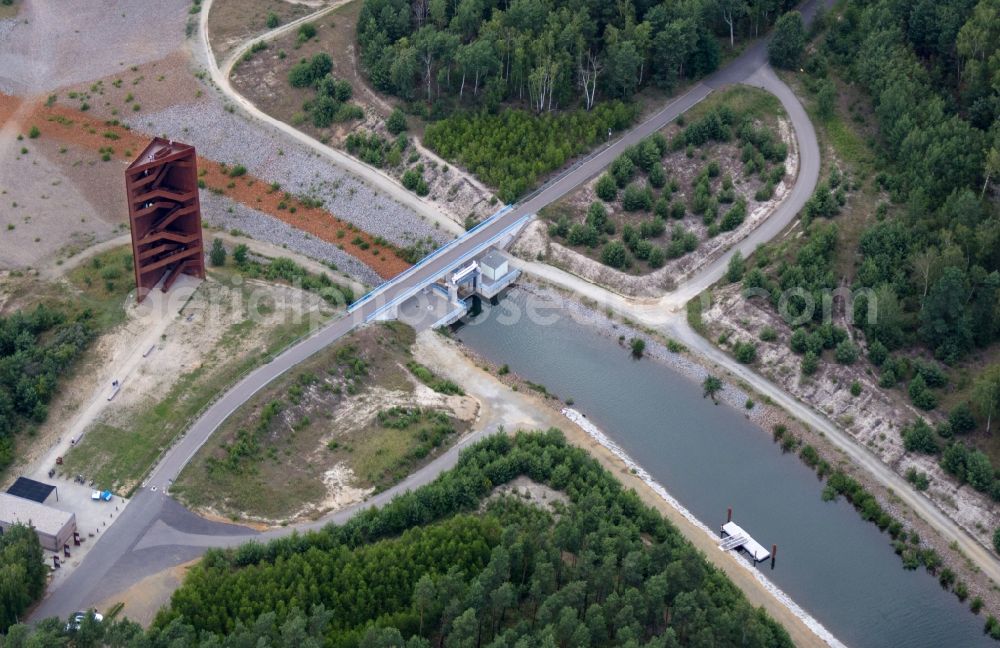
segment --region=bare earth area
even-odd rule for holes
[[[209,28],[212,38],[212,49],[219,62],[232,50],[247,40],[263,33],[278,25],[269,25],[268,19],[272,14],[276,19],[278,24],[284,24],[320,9],[329,3],[324,0],[214,0],[209,17]]]
[[[187,300],[164,307],[164,324],[151,331],[133,316],[129,318],[143,334],[131,366],[109,365],[104,371],[119,378],[123,389],[110,403],[102,402],[99,410],[73,423],[83,436],[66,456],[64,470],[68,475],[82,474],[102,487],[122,493],[130,492],[163,450],[184,430],[191,416],[242,373],[263,361],[263,355],[283,346],[330,316],[320,297],[292,288],[217,274],[190,292]],[[122,348],[121,332],[112,332],[110,337],[97,342],[105,348]],[[137,307],[141,314],[146,304]]]
[[[207,516],[275,525],[313,519],[361,501],[371,494],[395,484],[458,441],[479,412],[477,401],[461,393],[440,393],[418,380],[410,364],[422,357],[414,345],[413,329],[396,323],[370,325],[352,333],[268,386],[229,418],[195,456],[170,491],[195,510]],[[462,392],[456,387],[443,391]]]

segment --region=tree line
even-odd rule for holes
[[[0,535],[0,633],[6,633],[8,628],[18,622],[31,604],[40,599],[45,590],[47,580],[48,568],[37,535],[31,527],[18,524],[12,526]]]
[[[44,422],[48,414],[48,403],[55,394],[59,380],[78,358],[94,337],[94,329],[90,313],[85,311],[73,318],[58,310],[40,305],[33,310],[16,312],[10,316],[0,317],[0,470],[11,464],[14,458],[14,435],[24,428]]]
[[[943,3],[930,2],[898,3],[882,0],[874,3],[850,2],[841,19],[831,24],[820,56],[836,63],[871,93],[880,130],[882,151],[890,161],[875,179],[897,207],[866,230],[859,245],[862,261],[856,284],[879,290],[893,307],[869,334],[890,349],[923,344],[940,360],[950,363],[966,358],[973,349],[985,347],[1000,337],[1000,319],[997,315],[1000,288],[1000,214],[990,192],[991,177],[995,174],[1000,137],[1000,89],[986,80],[1000,72],[1000,7],[990,0]]]
[[[146,634],[126,623],[106,624],[105,633],[122,625],[122,646],[235,646],[267,636],[275,646],[430,647],[464,648],[514,646],[792,646],[787,633],[760,609],[754,609],[724,574],[710,565],[665,519],[620,484],[582,449],[569,446],[557,430],[542,433],[497,434],[464,451],[456,467],[425,487],[397,498],[381,509],[363,512],[346,524],[270,542],[208,552]],[[495,488],[521,475],[564,492],[569,499],[548,509],[527,504],[518,496],[490,497]],[[51,621],[35,632],[59,634],[58,625]]]
[[[614,3],[597,0],[516,0],[510,2],[495,0],[365,0],[357,23],[362,62],[376,88],[410,100],[447,103],[456,101],[495,109],[502,101],[530,107],[535,113],[578,107],[591,110],[600,98],[629,100],[639,89],[652,84],[670,91],[683,79],[701,77],[717,68],[721,55],[720,38],[733,48],[737,37],[755,37],[794,3],[789,0],[694,0],[682,3],[630,0]]]

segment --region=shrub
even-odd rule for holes
[[[40,132],[39,128],[36,126],[32,126],[29,131],[29,138],[34,139],[39,137],[41,133]]]
[[[880,367],[884,363],[888,356],[888,351],[882,342],[877,339],[870,344],[868,352],[868,357],[870,362],[877,367]]]
[[[389,132],[394,135],[397,135],[407,130],[407,122],[403,111],[398,108],[396,108],[390,115],[386,122],[386,126]]]
[[[862,389],[860,382],[855,379],[851,384],[850,389],[850,393],[855,397],[860,396]]]
[[[621,269],[628,266],[628,254],[624,244],[620,241],[611,241],[602,249],[601,258],[602,263],[611,267]]]
[[[289,72],[289,82],[294,87],[307,87],[312,85],[330,73],[333,67],[332,60],[328,54],[324,53],[315,54],[310,60],[304,59],[294,65]],[[307,27],[304,24],[300,30],[300,34],[302,28]]]
[[[951,410],[948,419],[952,432],[959,434],[964,434],[975,430],[976,423],[971,410],[967,403],[960,403]]]
[[[632,356],[638,359],[642,357],[644,352],[645,346],[645,342],[640,338],[633,338],[630,343],[631,352]]]
[[[746,201],[741,196],[733,206],[726,213],[720,223],[720,229],[723,231],[730,231],[735,229],[741,225],[745,218],[746,214]]]
[[[845,339],[837,345],[835,353],[835,358],[838,363],[847,365],[851,365],[857,360],[859,353],[857,346],[849,340]]]
[[[311,23],[305,23],[300,26],[298,30],[298,39],[303,42],[316,36],[316,28],[315,24],[310,22]]]
[[[933,393],[927,387],[924,377],[919,373],[911,382],[908,390],[911,400],[915,406],[926,411],[933,410],[937,405],[937,399]]]
[[[807,343],[809,338],[807,331],[801,327],[794,330],[790,338],[790,347],[792,351],[798,354],[804,354],[808,349]]]
[[[210,251],[210,261],[213,266],[223,266],[226,260],[227,252],[221,239],[215,238]]]
[[[619,188],[624,188],[632,178],[635,172],[635,165],[631,159],[627,154],[623,154],[614,160],[610,168],[610,172],[616,183]]]
[[[270,12],[267,16],[266,21],[266,25],[269,29],[273,29],[279,26],[281,21],[277,14]]]
[[[662,165],[658,162],[656,162],[649,171],[648,180],[650,185],[655,188],[662,188],[666,183],[666,175]]]
[[[586,219],[586,223],[599,232],[606,231],[611,224],[608,218],[607,210],[601,202],[592,202],[588,208]]]
[[[233,258],[235,262],[239,265],[246,263],[249,250],[247,244],[239,244],[234,248],[233,253]]]
[[[805,353],[801,366],[802,373],[807,376],[813,375],[818,370],[819,364],[819,358],[817,354],[811,350]]]
[[[665,262],[665,252],[660,246],[654,246],[650,251],[647,260],[650,267],[654,269],[662,267]]]
[[[918,491],[926,491],[929,486],[929,479],[926,473],[918,471],[915,468],[911,467],[906,471],[906,478]]]
[[[940,450],[933,430],[924,419],[918,418],[908,426],[903,428],[901,432],[904,444],[904,448],[908,451],[929,454],[937,454]]]
[[[769,342],[774,342],[777,338],[777,333],[773,327],[769,326],[766,326],[762,328],[759,336],[762,341]]]
[[[734,348],[734,355],[739,362],[743,364],[752,364],[756,358],[757,348],[755,344],[748,342],[737,342]]]
[[[595,192],[600,199],[606,202],[614,201],[617,197],[618,187],[613,177],[606,173],[597,181],[595,188]]]
[[[797,11],[791,11],[782,15],[775,24],[772,40],[768,44],[768,56],[770,63],[776,67],[791,69],[797,67],[806,43],[806,35],[801,14]]]
[[[627,211],[648,211],[652,208],[653,198],[651,190],[647,187],[641,187],[635,183],[630,183],[624,190],[622,197],[622,206]]]
[[[739,281],[743,278],[745,266],[742,254],[739,250],[736,250],[730,259],[727,269],[726,278],[731,284]]]

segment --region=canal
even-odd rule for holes
[[[746,419],[742,411],[702,398],[701,386],[658,361],[630,359],[628,350],[604,334],[563,314],[553,324],[551,310],[533,318],[525,315],[526,292],[514,289],[495,306],[484,305],[484,312],[458,328],[455,336],[488,359],[503,365],[565,399],[606,433],[700,520],[714,530],[725,521],[727,506],[734,508],[734,519],[766,547],[778,544],[776,570],[761,564],[770,579],[844,643],[853,646],[996,646],[982,633],[983,619],[973,614],[923,569],[906,572],[891,546],[889,536],[863,520],[846,501],[822,502],[822,483],[794,454],[782,454],[768,432]]]

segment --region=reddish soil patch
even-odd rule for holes
[[[0,93],[0,124],[6,123],[20,106],[22,102],[21,98]]]
[[[307,205],[290,195],[274,189],[264,181],[249,175],[231,177],[229,168],[215,161],[199,157],[199,168],[206,187],[252,208],[270,215],[312,235],[336,245],[369,266],[382,278],[391,278],[411,265],[397,256],[393,247],[323,209]],[[95,151],[114,159],[129,161],[145,147],[150,137],[117,124],[113,121],[104,122],[65,106],[37,104],[25,122],[38,124],[43,136],[51,136],[61,141]],[[20,102],[17,98],[0,94],[0,116],[9,115]]]

